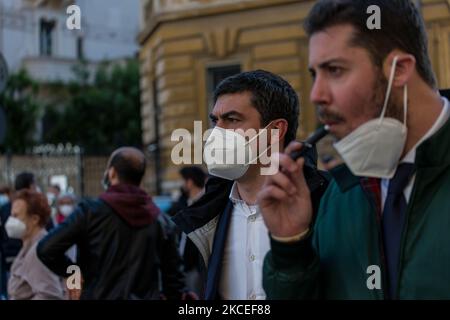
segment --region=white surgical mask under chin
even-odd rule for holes
[[[22,239],[25,234],[26,228],[26,226],[24,222],[23,222],[19,219],[12,216],[10,216],[7,221],[5,225],[5,227],[8,237],[14,239]]]
[[[393,62],[385,100],[382,112],[379,118],[368,121],[356,129],[338,142],[333,145],[341,156],[352,173],[357,176],[366,177],[384,178],[389,179],[393,177],[405,145],[407,136],[407,128],[406,124],[408,104],[408,96],[407,85],[404,86],[403,109],[404,107],[404,124],[393,118],[386,118],[385,116],[393,84],[398,57],[395,57]]]
[[[270,146],[268,146],[265,150],[255,157],[253,157],[253,151],[250,145],[251,142],[259,137],[267,128],[271,123],[270,123],[254,137],[248,141],[246,141],[245,137],[234,131],[218,127],[215,127],[206,141],[204,149],[204,160],[207,165],[208,171],[211,175],[230,180],[236,180],[245,175],[249,168],[249,165],[260,158],[265,153],[269,150]],[[210,156],[212,152],[216,152],[219,150],[223,151],[223,155],[225,156],[225,160],[229,159],[233,159],[233,162],[227,163],[218,161]],[[234,161],[237,154],[245,155],[245,161]],[[230,146],[230,140],[232,148],[226,148]],[[248,163],[246,159],[252,159],[248,161]]]

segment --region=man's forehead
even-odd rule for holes
[[[252,107],[251,102],[251,93],[247,91],[243,92],[226,94],[219,96],[216,102],[212,111],[212,115],[219,116],[230,112],[234,112],[241,113],[248,110],[248,107]]]
[[[354,35],[354,28],[351,26],[346,24],[344,25],[338,25],[327,28],[322,31],[318,31],[311,36],[309,42],[309,58],[310,66],[314,66],[328,61],[337,59],[350,61],[349,51],[350,51],[356,48],[352,44],[352,39]]]

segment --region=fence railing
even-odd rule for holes
[[[0,186],[4,185],[13,187],[16,175],[24,171],[32,172],[35,176],[39,188],[43,191],[47,190],[51,183],[51,178],[55,176],[65,176],[67,179],[67,186],[78,196],[97,197],[103,190],[101,182],[110,155],[100,156],[88,156],[80,154],[63,154],[35,153],[27,155],[6,154],[0,155]],[[154,165],[152,161],[148,161],[145,178],[144,176],[142,187],[151,194],[155,193],[155,184]]]

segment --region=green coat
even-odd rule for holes
[[[323,197],[313,229],[307,238],[295,244],[284,244],[272,241],[272,249],[265,258],[263,284],[268,299],[384,299],[386,272],[383,261],[381,227],[376,208],[375,202],[363,188],[360,179],[352,175],[345,165],[335,169],[333,173],[334,178]],[[408,205],[406,221],[402,237],[397,293],[395,299],[450,299],[450,120],[444,126],[417,149],[416,158],[416,179]],[[368,266],[380,266],[381,289],[368,289],[367,282],[373,271],[367,272]]]

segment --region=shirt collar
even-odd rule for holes
[[[442,97],[443,103],[443,108],[438,118],[433,125],[428,131],[416,144],[401,161],[403,163],[415,163],[416,153],[417,148],[426,140],[439,130],[446,122],[450,115],[450,110],[449,101],[444,97]]]
[[[237,186],[237,182],[234,182],[230,193],[229,198],[233,204],[233,205],[240,204],[250,208],[254,208],[254,207],[258,208],[258,206],[257,204],[251,205],[247,204],[241,197]]]
[[[238,189],[237,184],[238,183],[234,182],[230,193],[229,198],[232,202],[234,204],[243,202],[243,201],[240,196],[239,193]]]

